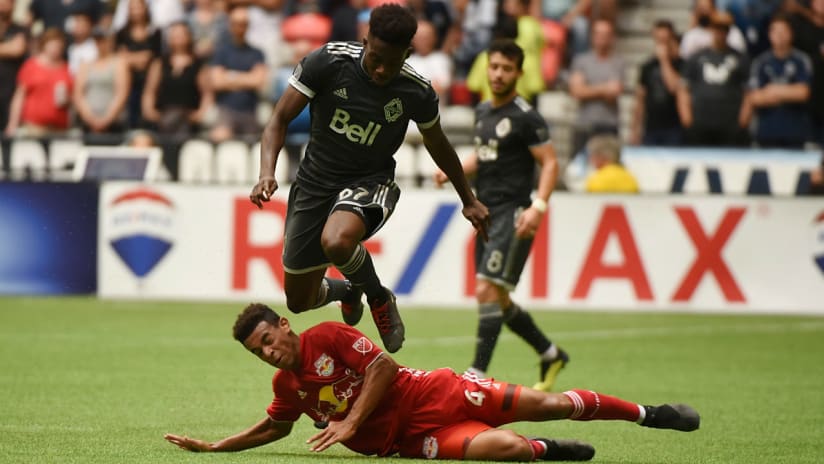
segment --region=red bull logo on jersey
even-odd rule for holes
[[[334,361],[331,357],[324,353],[314,362],[314,366],[318,375],[324,377],[328,377],[333,373],[334,369]]]
[[[378,133],[379,133],[382,127],[381,124],[370,121],[365,127],[354,123],[349,123],[351,116],[347,111],[336,108],[332,119],[329,126],[332,131],[345,136],[349,141],[363,145],[372,146]]]
[[[346,376],[343,378],[331,384],[321,387],[318,392],[318,403],[317,408],[313,408],[314,412],[324,420],[328,420],[335,415],[347,411],[349,405],[348,400],[353,397],[359,392],[359,388],[362,384],[364,378],[351,369],[345,369]]]
[[[436,437],[430,436],[426,436],[423,442],[422,450],[422,454],[428,459],[433,459],[437,457],[438,451],[438,442]]]
[[[172,247],[174,242],[174,234],[175,208],[173,203],[167,196],[142,187],[124,192],[114,198],[110,204],[111,208],[109,243],[117,255],[134,275],[139,278],[147,276],[163,259]]]
[[[813,258],[816,265],[820,271],[824,274],[824,210],[815,219],[813,224],[814,230],[814,245]]]

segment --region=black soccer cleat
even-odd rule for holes
[[[559,373],[569,362],[569,357],[566,352],[559,348],[557,357],[555,359],[548,361],[542,360],[540,364],[539,381],[532,388],[536,390],[547,392],[551,392],[557,379]]]
[[[375,307],[370,302],[371,312],[372,316],[383,342],[384,346],[389,353],[396,353],[401,347],[405,338],[405,328],[397,308],[395,295],[390,290],[385,288],[387,295],[387,300],[382,305]]]
[[[658,406],[644,406],[646,413],[645,418],[640,425],[647,427],[663,429],[669,429],[687,432],[693,431],[698,429],[700,425],[700,417],[697,411],[688,405],[682,404],[666,404]]]
[[[363,313],[364,305],[362,301],[362,297],[363,293],[362,289],[353,286],[349,291],[346,298],[342,299],[340,302],[340,307],[343,319],[345,323],[351,326],[356,326],[361,320]]]
[[[538,460],[549,461],[589,461],[594,457],[595,451],[594,447],[587,443],[575,440],[562,440],[542,438],[536,438],[534,439],[545,444],[547,448],[546,453],[541,457],[537,457]]]

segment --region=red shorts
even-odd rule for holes
[[[479,433],[514,421],[516,408],[521,390],[521,385],[499,382],[492,379],[479,379],[473,376],[461,376],[448,369],[439,369],[430,373],[420,387],[419,393],[412,409],[410,420],[400,444],[400,456],[418,458],[462,459],[471,440]]]

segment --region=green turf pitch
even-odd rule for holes
[[[229,335],[240,306],[232,304],[181,304],[137,302],[104,302],[86,298],[32,299],[4,298],[0,300],[0,463],[351,463],[368,461],[338,445],[320,455],[309,453],[303,441],[315,432],[309,419],[301,418],[290,436],[278,443],[237,454],[196,455],[178,449],[161,439],[166,431],[212,440],[234,433],[262,418],[270,398],[271,369],[243,350]],[[559,379],[558,388],[589,388],[643,402],[655,403],[675,400],[690,403],[703,414],[701,429],[693,434],[653,430],[619,422],[561,422],[513,425],[514,429],[527,435],[578,438],[593,443],[597,450],[596,463],[821,463],[824,455],[824,318],[554,312],[534,312],[535,319],[570,353],[572,360]],[[422,368],[449,366],[462,371],[473,353],[474,311],[401,308],[407,327],[407,343],[395,357],[402,364]],[[490,370],[498,378],[531,384],[537,379],[537,359],[521,341],[504,332]],[[339,319],[337,309],[331,308],[289,318],[298,331],[326,318]],[[373,337],[376,333],[370,320],[363,320],[360,328]],[[398,459],[381,462],[411,462]]]

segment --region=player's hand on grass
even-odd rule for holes
[[[196,452],[204,452],[211,451],[211,444],[204,441],[191,438],[184,436],[180,436],[172,434],[167,434],[163,437],[171,443],[185,450]]]
[[[439,170],[433,174],[433,180],[435,183],[436,187],[440,187],[445,183],[449,181],[448,176],[441,170]]]
[[[327,427],[307,440],[307,444],[315,443],[310,449],[311,451],[320,452],[339,442],[345,442],[354,436],[357,428],[345,421],[330,421]]]
[[[463,207],[462,212],[464,216],[473,226],[484,241],[488,241],[488,235],[487,231],[489,226],[489,213],[487,207],[478,200],[476,198],[472,203]]]
[[[250,201],[255,204],[258,208],[262,209],[263,205],[262,202],[268,202],[273,193],[277,190],[278,186],[277,182],[274,177],[261,177],[257,184],[254,187],[250,195]]]
[[[518,217],[516,221],[515,228],[516,228],[515,233],[517,238],[522,239],[530,238],[534,237],[541,222],[543,215],[544,214],[534,208],[531,207],[524,210]]]

